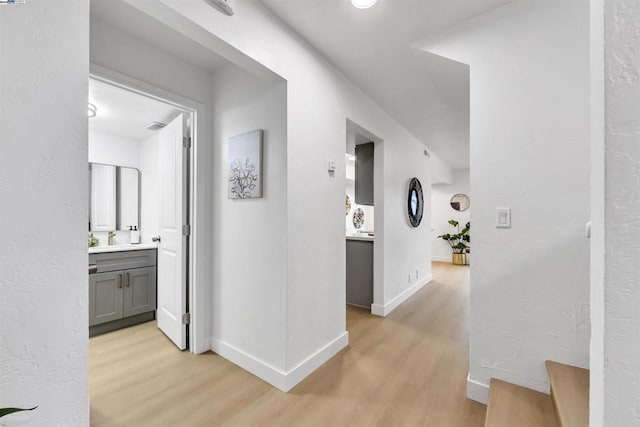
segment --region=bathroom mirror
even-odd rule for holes
[[[140,227],[140,173],[138,169],[120,166],[95,163],[89,163],[90,180],[89,219],[89,232],[102,231],[129,230],[130,226]]]
[[[450,204],[453,209],[459,211],[464,211],[468,209],[470,205],[470,198],[465,194],[459,193],[453,195],[450,200]]]

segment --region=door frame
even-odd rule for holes
[[[163,102],[183,111],[190,120],[189,136],[191,137],[191,146],[188,159],[188,185],[189,189],[188,218],[191,228],[187,248],[187,271],[182,273],[187,273],[187,299],[190,322],[188,326],[188,350],[194,354],[199,354],[210,350],[210,344],[206,334],[206,315],[209,305],[204,297],[199,299],[199,295],[207,295],[204,280],[199,280],[200,276],[206,275],[202,271],[202,266],[198,262],[198,193],[198,183],[196,178],[198,174],[198,151],[199,141],[206,139],[206,110],[203,104],[181,95],[96,64],[90,63],[89,78],[144,96]]]

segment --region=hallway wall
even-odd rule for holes
[[[640,35],[639,29],[640,2],[632,0],[608,0],[592,3],[593,33],[594,106],[594,166],[592,176],[593,190],[592,269],[592,321],[594,325],[592,333],[590,411],[590,426],[624,427],[640,424],[640,365],[638,357],[640,350],[640,228],[638,220],[640,209],[640,183],[637,176],[640,165]],[[603,38],[605,49],[602,53]]]
[[[70,0],[62,2],[38,1],[0,6],[0,331],[0,407],[39,407],[34,411],[13,418],[31,419],[31,426],[89,426],[87,240],[88,194],[87,133],[89,5],[87,1]]]
[[[473,246],[471,270],[471,311],[469,397],[486,401],[489,381],[493,377],[542,391],[549,391],[544,361],[548,359],[588,368],[590,331],[589,300],[589,241],[585,236],[585,224],[590,219],[589,199],[590,136],[589,3],[589,2],[517,1],[436,35],[425,43],[424,49],[471,64],[471,181],[473,189]],[[511,207],[512,228],[496,228],[497,207]]]
[[[226,55],[236,59],[239,51],[287,79],[287,218],[286,369],[283,373],[287,389],[294,385],[347,344],[345,325],[345,248],[344,233],[345,149],[346,119],[351,120],[384,140],[384,149],[379,159],[385,173],[383,215],[376,214],[376,238],[383,237],[384,244],[375,249],[384,261],[379,267],[385,279],[385,291],[376,293],[380,299],[377,303],[386,310],[410,295],[428,280],[431,274],[428,217],[419,229],[412,230],[407,219],[404,197],[411,176],[420,176],[424,187],[430,190],[430,171],[439,161],[435,155],[428,160],[423,153],[425,147],[324,58],[257,1],[235,2],[235,15],[230,19],[203,2],[164,1],[152,4],[129,0],[132,4],[208,42],[201,30],[219,41],[210,42],[218,46],[228,43]],[[388,225],[393,234],[405,237],[387,238],[382,224]],[[336,174],[328,174],[328,161],[336,162]],[[419,271],[419,279],[408,279],[408,273]],[[196,24],[192,28],[186,21]]]

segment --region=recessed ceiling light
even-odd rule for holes
[[[88,117],[91,118],[95,117],[97,114],[97,108],[94,104],[90,103],[88,103]]]
[[[357,8],[362,9],[366,9],[371,7],[376,4],[377,0],[351,0],[352,4]]]

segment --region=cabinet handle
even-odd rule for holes
[[[118,287],[121,288],[122,288],[122,274],[119,274],[118,277]]]
[[[127,285],[125,286],[130,287],[130,273],[126,273],[127,277]]]

